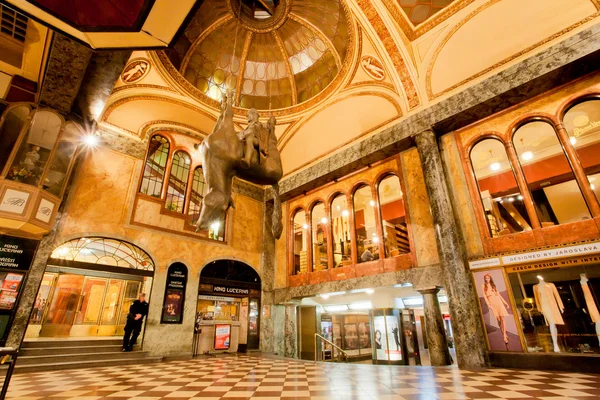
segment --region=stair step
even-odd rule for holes
[[[117,345],[88,346],[57,347],[22,348],[21,349],[19,355],[20,357],[27,356],[60,355],[67,354],[74,354],[106,352],[121,352],[122,346],[121,344]],[[137,344],[134,349],[138,350]]]
[[[66,339],[64,340],[46,340],[24,341],[20,349],[27,348],[38,348],[42,347],[45,348],[68,347],[96,346],[115,345],[122,345],[122,339],[116,338],[114,339],[93,339],[71,340]]]
[[[116,352],[101,352],[91,353],[69,354],[40,355],[32,356],[31,355],[23,356],[19,355],[17,361],[17,365],[26,365],[49,364],[69,362],[94,361],[110,361],[127,359],[140,358],[146,358],[148,352],[140,351],[125,352],[120,351]]]
[[[163,357],[144,357],[140,358],[120,359],[115,359],[108,363],[102,360],[88,361],[55,362],[53,363],[27,364],[29,365],[20,364],[20,357],[17,361],[14,372],[17,373],[44,372],[58,370],[92,368],[97,367],[111,367],[124,365],[141,364],[157,363],[162,361]]]

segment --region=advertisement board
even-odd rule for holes
[[[231,329],[231,325],[227,324],[215,324],[215,328],[214,347],[215,350],[228,350],[230,347]]]
[[[398,361],[403,360],[402,347],[400,339],[400,330],[398,318],[392,315],[388,315],[384,316],[380,315],[373,316],[374,326],[374,344],[376,351],[377,360],[383,360]]]
[[[185,295],[185,290],[187,282],[187,267],[181,263],[174,263],[169,267],[167,275],[165,294],[163,305],[163,310],[161,318],[161,323],[182,323]]]

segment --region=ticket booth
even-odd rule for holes
[[[219,260],[206,265],[201,272],[198,296],[196,322],[196,332],[194,336],[196,353],[200,354],[226,352],[245,352],[259,349],[260,343],[259,329],[260,325],[261,293],[261,281],[257,272],[246,264],[233,260]]]

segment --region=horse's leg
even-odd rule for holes
[[[272,232],[275,238],[278,239],[282,236],[283,226],[282,209],[281,202],[279,194],[279,188],[278,184],[272,185],[274,201],[274,205],[272,217]]]

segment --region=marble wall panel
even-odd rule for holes
[[[484,251],[483,244],[473,207],[474,205],[470,195],[462,162],[454,134],[446,134],[440,140],[440,150],[445,169],[448,186],[456,215],[459,226],[460,233],[464,239],[468,257],[475,257],[482,256]]]
[[[283,305],[274,305],[271,312],[272,314],[274,329],[273,328],[274,343],[273,347],[275,355],[284,356],[285,352],[285,332],[286,307]]]
[[[439,256],[437,250],[433,220],[431,215],[428,195],[424,182],[424,176],[422,171],[420,157],[415,147],[401,154],[403,179],[405,183],[405,199],[407,203],[414,246],[414,252],[419,266],[430,265],[439,263]]]

